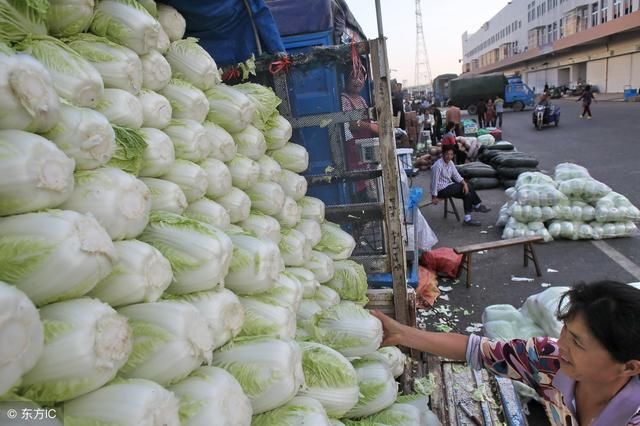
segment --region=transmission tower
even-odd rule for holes
[[[415,84],[418,86],[430,86],[432,82],[431,73],[423,29],[423,22],[421,10],[421,0],[415,0],[416,30],[416,46],[415,69]]]

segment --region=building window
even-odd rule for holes
[[[622,6],[622,0],[614,0],[613,9],[613,19],[615,19],[621,16]]]
[[[552,41],[556,41],[558,38],[558,24],[559,23],[555,22],[553,24]]]
[[[596,3],[592,3],[591,11],[592,9],[591,16],[592,14],[591,25],[592,27],[596,26],[598,23],[598,2],[594,2]]]
[[[563,18],[560,18],[558,26],[559,28],[559,38],[563,38],[564,36],[564,22]]]
[[[551,24],[550,23],[547,27],[547,32],[546,43],[552,43],[553,39],[553,28]]]
[[[607,22],[608,18],[608,0],[600,0],[601,11],[600,15],[601,21],[599,22],[603,23]]]
[[[626,15],[632,13],[633,9],[632,0],[624,0],[624,15]]]

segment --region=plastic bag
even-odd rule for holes
[[[594,220],[596,213],[596,209],[592,206],[586,203],[579,201],[573,201],[568,204],[559,205],[554,207],[555,217],[557,219],[569,221],[580,221],[589,222]]]
[[[423,266],[419,266],[418,271],[418,286],[416,290],[416,303],[419,308],[425,309],[431,307],[435,302],[440,293],[438,286],[437,274],[433,271]]]
[[[563,324],[556,317],[558,306],[561,296],[569,290],[569,287],[560,287],[551,287],[540,293],[528,297],[523,306],[523,310],[526,310],[526,314],[543,330],[546,336],[557,338],[559,337]]]
[[[462,258],[462,254],[456,253],[453,249],[446,247],[442,247],[434,250],[424,252],[421,256],[420,260],[420,264],[430,269],[443,274],[450,278],[456,278]]]
[[[536,206],[522,205],[518,202],[514,202],[510,210],[510,215],[520,222],[525,223],[536,221],[547,221],[556,218],[556,212],[553,207],[546,206],[542,207]]]
[[[556,166],[554,175],[554,179],[559,182],[576,178],[587,178],[591,177],[587,169],[583,167],[573,163],[561,163]]]
[[[591,178],[576,178],[559,182],[558,189],[569,198],[575,200],[581,200],[587,202],[596,202],[611,192],[611,188],[603,183]]]
[[[479,144],[482,145],[487,146],[494,145],[495,143],[495,137],[490,134],[482,134],[484,135],[479,135],[477,139]]]
[[[568,202],[567,196],[561,192],[552,185],[548,184],[525,184],[516,189],[515,199],[522,205],[541,206],[553,206],[559,204]]]
[[[595,212],[595,219],[599,222],[634,221],[640,221],[640,210],[636,207],[624,196],[616,192],[612,191],[597,201]]]
[[[417,237],[416,245],[418,249],[422,251],[429,250],[438,243],[438,239],[436,235],[430,227],[427,222],[420,210],[417,210],[416,213],[415,223],[416,229],[416,239]]]
[[[557,184],[552,177],[544,174],[540,172],[524,172],[518,176],[516,184],[516,188],[520,187],[524,185],[533,184],[547,184],[557,188]]]

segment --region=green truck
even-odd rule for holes
[[[533,106],[535,98],[535,94],[522,80],[519,76],[511,76],[507,77],[501,73],[494,73],[492,74],[463,76],[449,81],[449,100],[456,106],[462,109],[467,109],[469,114],[476,114],[476,104],[481,100],[494,99],[498,95],[505,100],[504,107],[510,107],[517,111],[521,111],[527,106]]]

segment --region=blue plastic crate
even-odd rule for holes
[[[374,274],[367,274],[368,287],[373,289],[386,288],[392,288],[393,284],[392,273],[378,273]],[[418,285],[418,276],[417,265],[415,261],[407,271],[407,285],[415,289]]]

